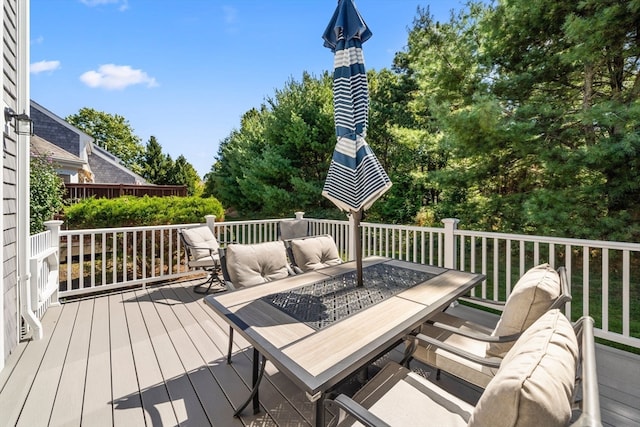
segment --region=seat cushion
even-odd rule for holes
[[[497,368],[488,367],[456,355],[446,350],[430,345],[425,346],[418,346],[413,354],[414,359],[452,374],[478,386],[484,388],[497,372]],[[419,328],[421,333],[482,358],[486,358],[486,342],[466,337],[440,329],[425,323]],[[464,331],[491,335],[491,329],[467,320],[443,312],[438,314],[431,319],[435,322],[440,322],[460,329]]]
[[[303,272],[315,270],[325,267],[341,264],[342,262],[337,249],[335,242],[331,236],[319,236],[302,239],[295,239],[290,241],[290,244],[295,263]]]
[[[578,356],[578,344],[572,325],[557,308],[546,313],[527,329],[505,356],[498,371],[481,396],[469,421],[469,426],[519,426],[565,426],[571,417],[571,403],[575,383],[576,367]]]
[[[252,286],[287,277],[291,271],[288,265],[284,243],[281,241],[263,243],[248,245],[234,244],[228,245],[225,251],[226,257],[226,268],[232,283],[237,287],[241,287]]]
[[[473,410],[473,406],[414,372],[410,371],[394,362],[390,362],[360,390],[354,395],[353,399],[360,403],[372,413],[387,423],[392,426],[409,426],[413,427],[428,426],[466,426]],[[338,425],[362,425],[351,418],[346,418]]]
[[[194,261],[198,261],[204,258],[209,258],[213,254],[217,253],[220,246],[211,229],[207,226],[200,226],[181,230],[182,234],[187,244],[196,248],[190,248],[191,255]]]
[[[503,336],[521,333],[546,312],[560,295],[560,279],[558,273],[548,264],[542,264],[527,271],[515,285],[505,304],[502,315],[493,333],[494,336]],[[487,354],[496,357],[503,357],[512,346],[513,342],[507,343],[492,343],[488,345]]]

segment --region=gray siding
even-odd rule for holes
[[[16,155],[16,142],[10,135],[3,135],[3,211],[3,263],[3,281],[4,305],[3,309],[5,354],[3,356],[5,360],[18,343],[18,328],[16,324],[18,313],[18,301],[16,253],[17,186]],[[4,83],[2,96],[5,103],[15,109],[17,92],[16,86],[17,78],[17,30],[16,26],[17,18],[17,0],[3,0],[4,27],[2,48],[4,57],[3,66]]]

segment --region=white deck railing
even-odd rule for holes
[[[49,230],[30,236],[29,242],[29,279],[27,289],[22,290],[21,307],[21,314],[25,321],[20,331],[23,338],[32,330],[34,338],[41,338],[43,333],[40,320],[50,305],[58,303],[59,271],[59,248],[57,240],[59,228],[61,221],[53,221],[47,224]]]
[[[597,336],[640,349],[640,315],[637,310],[640,291],[640,244],[470,231],[458,229],[456,220],[444,220],[444,228],[361,223],[363,256],[375,255],[483,273],[488,278],[472,293],[496,301],[505,301],[519,277],[529,268],[545,261],[557,268],[563,264],[567,268],[573,300],[566,308],[566,313],[574,320],[585,314],[596,318]],[[186,266],[186,256],[177,234],[177,229],[197,224],[180,224],[167,226],[60,231],[60,297],[64,297],[178,278],[193,273]],[[221,242],[254,243],[277,240],[279,219],[248,221],[215,222],[215,217],[208,217],[207,222]],[[354,252],[350,221],[310,219],[311,234],[331,234],[345,259],[352,259]]]

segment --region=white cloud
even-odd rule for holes
[[[90,7],[112,4],[118,5],[118,10],[123,11],[129,9],[128,0],[79,0],[84,4]]]
[[[154,87],[158,85],[154,77],[150,77],[145,71],[134,69],[127,65],[104,64],[100,66],[98,70],[87,71],[80,76],[80,80],[88,86],[94,88],[103,88],[109,90],[120,90],[132,85],[144,84],[148,87]]]
[[[43,72],[52,71],[56,70],[60,68],[60,61],[50,61],[42,60],[44,61],[35,62],[30,64],[30,73],[35,74],[41,73]]]

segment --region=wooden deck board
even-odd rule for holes
[[[111,376],[112,372],[111,363],[109,321],[109,298],[96,298],[94,300],[91,337],[87,365],[87,374],[86,378],[81,421],[82,425],[89,425],[97,427],[107,427],[113,425],[113,409],[111,404],[112,398]]]
[[[43,319],[45,339],[21,343],[0,375],[0,426],[34,425],[149,426],[153,425],[280,426],[308,425],[313,422],[314,406],[292,382],[269,363],[260,391],[262,411],[254,416],[247,408],[239,419],[231,414],[248,396],[251,379],[251,349],[242,337],[235,335],[233,363],[226,365],[228,330],[226,323],[203,304],[201,296],[192,292],[192,282],[176,283],[75,301],[50,308]],[[640,357],[598,346],[597,353],[603,422],[609,426],[639,425],[640,417]],[[470,401],[478,398],[481,391],[446,374],[438,383]],[[403,355],[397,348],[385,357],[398,361]],[[433,373],[427,366],[416,367],[433,379]],[[496,321],[471,312],[473,316],[489,323]]]
[[[124,307],[122,303],[123,298],[122,294],[109,295],[109,308],[110,346],[112,372],[111,381],[112,389],[113,419],[114,426],[140,426],[145,424],[145,414],[142,408],[142,403],[139,391],[140,391]]]
[[[81,419],[84,390],[85,386],[83,380],[86,376],[87,362],[91,332],[91,321],[93,314],[94,300],[79,301],[73,332],[70,337],[69,346],[64,360],[58,389],[61,393],[57,393],[55,399],[49,422],[50,426],[78,425],[76,421]]]
[[[61,314],[63,310],[62,305],[49,308],[42,320],[43,328],[47,332],[42,340],[36,341],[29,341],[20,344],[19,357],[15,356],[3,371],[12,372],[5,380],[0,395],[0,426],[12,426],[16,424],[26,400],[29,396],[33,382],[43,359],[44,355],[53,336]]]
[[[139,394],[147,421],[153,425],[177,425],[178,421],[173,407],[166,403],[171,402],[167,390],[163,385],[165,381],[159,366],[155,350],[149,335],[141,309],[136,300],[136,295],[132,293],[126,295],[122,303],[126,314],[133,354],[140,390],[144,390]],[[169,347],[160,351],[170,351]]]
[[[64,364],[79,304],[74,302],[65,305],[54,332],[33,382],[32,386],[23,408],[19,419],[16,425],[29,427],[41,425],[47,425],[50,416]]]

